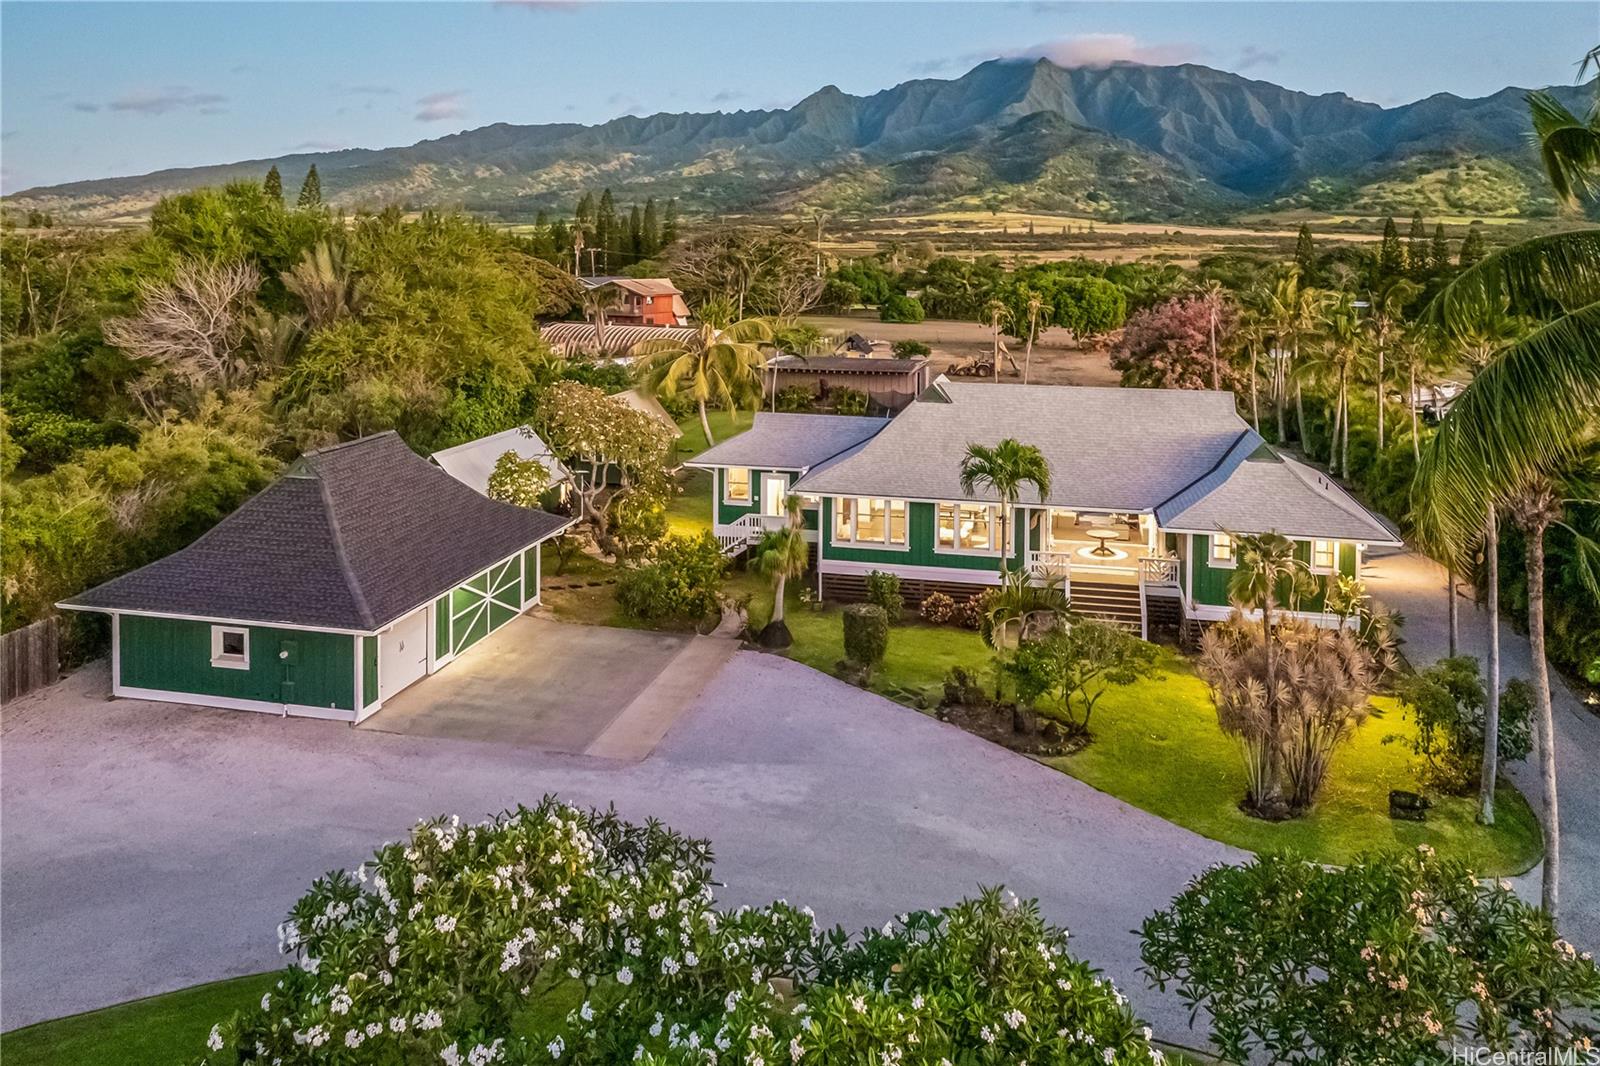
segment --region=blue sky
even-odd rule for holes
[[[863,94],[915,77],[952,77],[990,56],[1046,54],[1071,63],[1196,61],[1313,93],[1340,91],[1388,106],[1444,91],[1475,97],[1505,86],[1571,82],[1580,53],[1600,37],[1600,6],[1593,3],[1010,3],[586,3],[579,0],[406,3],[8,3],[0,5],[0,181],[7,192],[41,184],[340,147],[400,145],[492,123],[597,122],[621,114],[788,106],[825,83]]]

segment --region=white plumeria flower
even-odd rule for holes
[[[220,1051],[225,1044],[218,1025],[214,1025],[211,1029],[206,1041],[207,1048],[212,1051]]]
[[[616,979],[618,983],[626,986],[631,984],[633,980],[633,974],[630,968],[624,966],[616,973]]]

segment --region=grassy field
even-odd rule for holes
[[[1390,734],[1410,739],[1415,728],[1390,698],[1375,699],[1374,712],[1339,752],[1315,809],[1308,816],[1284,823],[1269,823],[1245,815],[1237,806],[1246,789],[1237,743],[1221,732],[1205,686],[1182,656],[1164,649],[1160,678],[1109,691],[1100,702],[1091,723],[1094,741],[1077,754],[1043,761],[1083,782],[1192,831],[1251,851],[1285,851],[1332,863],[1347,862],[1365,851],[1427,843],[1445,854],[1460,857],[1485,876],[1522,872],[1538,860],[1542,841],[1534,814],[1515,788],[1501,786],[1497,824],[1490,830],[1474,822],[1475,803],[1469,798],[1442,797],[1423,824],[1390,820],[1386,802],[1390,788],[1416,788],[1408,744],[1383,742]],[[909,705],[931,708],[937,702],[946,670],[955,665],[986,669],[991,654],[973,631],[911,622],[894,628],[885,660],[871,681],[872,690]],[[842,628],[838,609],[812,610],[795,604],[787,614],[795,641],[790,657],[828,673],[843,656]]]
[[[748,411],[732,412],[724,410],[710,410],[707,417],[715,442],[721,442],[738,433],[750,428],[754,416]],[[677,456],[680,461],[692,458],[709,447],[697,414],[692,414],[678,423],[683,434],[678,443]]]

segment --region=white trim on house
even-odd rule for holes
[[[731,506],[755,506],[755,493],[754,468],[747,466],[729,466],[724,469],[724,474],[720,479],[722,494],[722,503]],[[742,499],[729,496],[728,491],[734,480],[729,476],[733,470],[743,470],[745,474],[745,485],[746,495]]]
[[[337,721],[352,722],[356,721],[356,712],[339,708],[274,703],[262,701],[123,686],[114,683],[113,695],[121,698],[136,699],[222,709],[250,711],[275,715],[281,717],[288,715]]]
[[[1236,608],[1230,606],[1196,604],[1191,601],[1183,604],[1186,617],[1201,621],[1221,621],[1231,617]],[[1321,628],[1339,628],[1340,618],[1333,613],[1288,610],[1279,608],[1274,610],[1274,617],[1306,620]],[[1240,609],[1244,616],[1256,621],[1260,621],[1260,611],[1256,609]],[[1345,625],[1354,625],[1354,619],[1345,619]]]
[[[964,584],[979,584],[996,585],[1000,582],[997,569],[989,568],[983,569],[891,564],[893,573],[903,578]],[[857,575],[864,575],[875,570],[885,570],[884,564],[851,560],[819,559],[818,573]]]
[[[250,670],[250,628],[242,625],[212,625],[210,629],[210,644],[211,648],[210,665],[214,668],[245,670]],[[236,634],[242,638],[242,651],[238,653],[230,653],[225,650],[225,642],[229,634]]]
[[[1292,532],[1279,529],[1254,531],[1258,533],[1276,533],[1290,540],[1307,541],[1314,539],[1335,539],[1339,543],[1354,543],[1359,546],[1404,547],[1403,542],[1398,540],[1379,540],[1368,538],[1357,540],[1348,537],[1338,538],[1330,538],[1324,535]],[[1160,526],[1160,532],[1171,533],[1211,536],[1225,532],[1224,530]]]
[[[59,609],[94,613],[121,614],[205,623],[232,627],[237,626],[247,626],[342,635],[375,635],[378,630],[356,630],[341,628],[334,628],[278,621],[202,616],[179,613],[119,608],[113,611],[107,608],[79,606],[59,601],[55,606]]]

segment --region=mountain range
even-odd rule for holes
[[[326,198],[342,207],[455,206],[526,220],[541,208],[568,209],[582,191],[609,185],[620,202],[677,195],[690,210],[776,211],[806,204],[841,211],[903,211],[999,197],[1012,206],[1072,211],[1109,218],[1202,218],[1273,206],[1486,215],[1548,214],[1529,137],[1525,89],[1510,87],[1476,100],[1442,93],[1389,109],[1339,93],[1313,95],[1199,65],[1065,68],[1041,59],[987,61],[955,79],[916,79],[864,97],[826,86],[787,109],[625,116],[597,125],[499,123],[401,147],[300,154],[30,189],[7,198],[11,203],[100,219],[138,216],[168,192],[262,175],[275,164],[291,192],[314,163]],[[1554,89],[1570,106],[1581,107],[1589,87]]]

